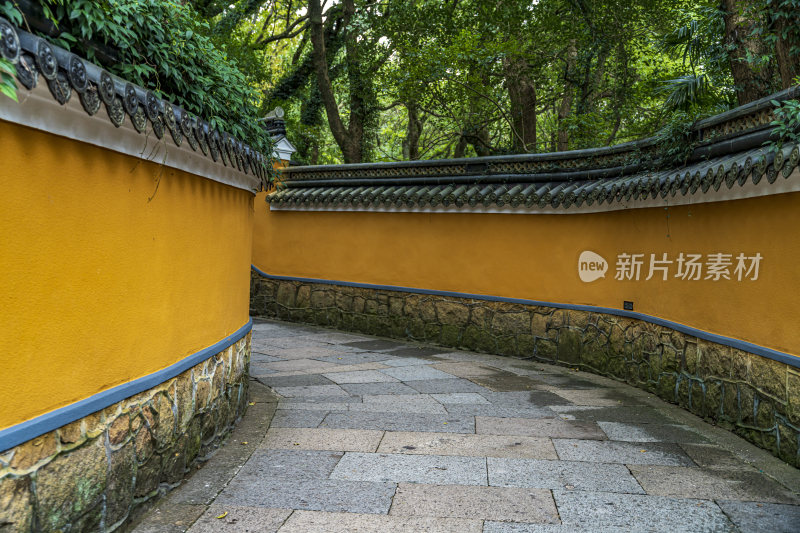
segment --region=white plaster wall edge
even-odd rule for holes
[[[386,206],[367,207],[357,206],[269,205],[269,210],[280,211],[319,211],[342,212],[455,213],[496,214],[535,214],[568,215],[650,208],[667,208],[673,206],[702,204],[775,195],[800,191],[800,166],[785,179],[779,172],[776,182],[769,184],[765,175],[757,185],[749,181],[743,187],[736,184],[730,189],[723,183],[718,192],[710,188],[705,194],[699,189],[693,194],[660,197],[625,201],[565,208],[548,206],[544,208],[511,207],[507,206],[499,207],[495,205],[487,207],[456,206],[419,208]]]
[[[143,133],[136,132],[127,113],[124,123],[118,128],[111,122],[103,104],[94,116],[87,115],[80,102],[79,96],[74,90],[69,101],[63,107],[53,98],[44,79],[40,76],[38,85],[31,92],[23,88],[18,92],[20,103],[4,97],[0,101],[0,119],[90,144],[183,171],[236,188],[254,192],[260,188],[261,182],[259,178],[212,160],[200,151],[194,152],[185,139],[181,146],[177,146],[166,129],[162,139],[157,139],[148,122],[148,129]]]

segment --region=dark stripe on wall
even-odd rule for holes
[[[252,317],[248,322],[234,333],[226,337],[213,345],[195,353],[168,367],[148,375],[101,392],[89,397],[0,431],[0,452],[7,450],[34,438],[91,414],[132,396],[155,387],[175,377],[214,355],[226,349],[244,337],[252,328]]]
[[[600,313],[636,319],[662,326],[702,339],[751,353],[783,363],[793,367],[800,368],[800,357],[768,348],[741,340],[719,335],[660,318],[636,312],[596,306],[557,303],[534,300],[512,298],[447,291],[361,283],[309,278],[305,278],[271,275],[262,271],[253,265],[252,270],[265,278],[274,280],[333,285],[370,289],[469,299],[527,305]]]

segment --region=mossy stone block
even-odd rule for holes
[[[77,516],[81,516],[87,513],[101,502],[106,486],[108,466],[103,438],[97,438],[69,453],[60,455],[37,471],[35,479],[38,505],[36,507],[37,521],[41,528],[48,531],[60,530]]]

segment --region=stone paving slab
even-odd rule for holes
[[[624,399],[616,395],[612,391],[594,388],[595,389],[567,389],[555,388],[553,392],[575,405],[591,406],[604,407],[602,406],[615,407],[621,405]],[[624,403],[630,404],[635,402],[628,401]]]
[[[440,363],[432,364],[432,368],[443,371],[458,377],[466,378],[482,376],[492,376],[497,373],[497,369],[473,363],[463,362],[444,362]]]
[[[338,366],[334,363],[327,363],[312,359],[305,358],[301,359],[296,359],[263,364],[262,367],[279,372],[298,371],[305,371],[312,370],[316,373],[320,373],[324,372],[328,369]]]
[[[193,524],[188,533],[250,533],[254,532],[265,533],[276,533],[292,512],[292,509],[273,509],[273,508],[213,505]]]
[[[275,356],[260,353],[253,350],[251,354],[251,368],[253,364],[260,364],[280,361],[283,360]]]
[[[328,411],[304,410],[286,410],[278,409],[275,413],[270,427],[297,428],[315,428],[319,426],[330,412]]]
[[[342,345],[352,347],[367,351],[378,351],[393,350],[407,348],[407,345],[404,343],[382,339],[366,338],[368,339],[345,343]]]
[[[629,469],[648,494],[686,498],[759,501],[766,502],[800,505],[800,498],[793,495],[777,483],[757,472],[735,471],[728,472],[720,470],[709,471],[698,468],[649,465],[629,465]]]
[[[645,464],[675,466],[694,466],[693,462],[678,445],[669,443],[632,443],[613,441],[599,441],[572,439],[554,439],[554,444],[560,459],[570,461],[580,461],[596,463]]]
[[[558,459],[557,455],[550,439],[544,438],[445,433],[415,432],[386,432],[377,451],[381,453],[396,453],[430,455],[449,455],[479,457],[506,457],[548,459]]]
[[[361,335],[351,334],[328,329],[322,330],[315,330],[313,334],[308,336],[319,342],[336,345],[337,344],[344,344],[352,342],[357,342],[365,339],[365,337]]]
[[[356,396],[344,395],[340,394],[331,396],[319,395],[309,395],[281,398],[278,402],[278,408],[283,408],[283,406],[293,403],[300,403],[311,404],[315,403],[319,404],[342,403],[346,404],[360,401],[360,397]]]
[[[450,351],[439,355],[441,358],[453,361],[457,361],[474,363],[485,364],[492,366],[498,366],[506,363],[510,363],[509,359],[505,357],[490,354],[460,351]]]
[[[487,457],[489,482],[491,486],[514,487],[526,487],[546,489],[557,489],[638,494],[646,493],[623,464],[595,464],[579,462]]]
[[[764,532],[775,533],[796,533],[800,528],[800,506],[795,506],[765,503],[733,501],[718,501],[717,503],[733,523],[737,526],[741,533],[760,533]]]
[[[635,425],[616,422],[608,422],[598,421],[597,423],[606,434],[610,440],[633,442],[666,442],[689,443],[699,443],[708,442],[708,439],[693,431],[689,427],[675,424],[668,425],[654,424],[645,424]]]
[[[484,397],[477,393],[445,393],[443,394],[434,394],[430,395],[432,398],[446,406],[456,404],[480,404],[489,405],[489,401]]]
[[[476,433],[480,434],[533,436],[558,438],[593,439],[606,439],[605,435],[595,423],[573,422],[556,419],[501,418],[476,416]]]
[[[345,413],[330,413],[322,422],[321,427],[326,427],[346,429],[371,429],[391,431],[421,431],[467,433],[475,433],[474,417],[420,413],[394,413],[388,418],[385,413],[353,412]]]
[[[279,408],[283,410],[300,410],[333,411],[350,411],[352,403],[346,402],[309,402],[303,401],[304,398],[284,400],[279,403]]]
[[[443,379],[455,379],[455,376],[430,367],[429,365],[414,365],[409,366],[390,368],[382,370],[381,372],[400,381],[438,380]]]
[[[386,412],[428,413],[447,414],[443,405],[435,399],[429,395],[421,394],[416,394],[412,395],[363,395],[362,399],[364,410],[370,410]]]
[[[375,452],[384,434],[382,431],[320,428],[279,428],[271,427],[260,447],[275,449],[295,449],[340,451]]]
[[[395,358],[384,361],[387,366],[395,367],[399,367],[421,365],[431,365],[436,362],[429,359],[424,359],[416,357],[395,357]],[[394,352],[389,352],[386,354],[394,354]]]
[[[427,455],[414,455],[347,452],[339,462],[330,476],[330,480],[345,480],[383,482],[403,482],[433,484],[487,485],[486,458]]]
[[[649,530],[644,528],[640,529],[609,527],[598,527],[594,526],[584,527],[573,525],[560,525],[506,522],[490,521],[485,521],[484,526],[483,533],[635,533],[644,532],[653,533],[653,530]]]
[[[397,382],[398,380],[380,371],[370,370],[366,371],[360,371],[323,374],[329,379],[339,384],[352,383],[369,383],[392,382]]]
[[[550,491],[514,488],[452,485],[445,486],[399,483],[389,514],[439,517],[505,520],[546,523],[561,523]]]
[[[397,382],[390,382],[386,383],[374,383],[352,384],[341,384],[340,387],[352,395],[360,396],[363,395],[378,395],[397,394],[401,395],[416,394],[420,394],[417,390],[403,383]]]
[[[273,449],[257,449],[238,473],[238,478],[245,480],[250,477],[256,484],[259,480],[268,478],[272,479],[283,478],[288,482],[292,482],[302,479],[324,479],[328,477],[343,456],[343,452],[309,450]]]
[[[465,415],[474,416],[502,418],[526,418],[533,419],[558,418],[557,414],[548,408],[542,407],[516,407],[503,405],[499,406],[492,404],[445,404],[446,411],[455,416],[461,416]]]
[[[279,531],[281,533],[388,533],[482,533],[482,522],[478,520],[455,519],[451,518],[415,517],[369,514],[312,512],[308,511],[295,511]]]
[[[335,348],[320,341],[312,335],[301,334],[301,335],[272,336],[262,340],[259,335],[255,335],[251,342],[251,346],[264,347],[274,350],[294,351],[307,350],[333,350]]]
[[[718,446],[709,444],[695,444],[681,443],[680,446],[687,454],[698,466],[709,469],[739,470],[750,471],[754,470],[753,466],[738,459],[733,453]]]
[[[206,505],[211,503],[219,492],[225,487],[226,482],[238,473],[243,465],[249,458],[252,452],[250,441],[247,445],[238,444],[238,448],[233,449],[234,453],[224,454],[216,454],[205,465],[183,484],[181,491],[173,496],[173,502],[180,504],[199,504]]]
[[[422,346],[406,345],[403,347],[391,350],[388,353],[394,356],[407,357],[430,358],[437,360],[438,356],[443,357],[452,353],[452,350],[444,347],[430,346]]]
[[[577,526],[595,530],[595,528],[614,527],[640,531],[696,532],[704,531],[734,531],[734,527],[719,507],[713,502],[701,500],[667,498],[658,496],[619,494],[602,492],[563,491],[557,490],[553,492],[562,522],[565,526]]]
[[[338,512],[387,514],[396,488],[395,483],[382,483],[333,479],[307,479],[289,480],[282,478],[265,478],[256,483],[245,481],[238,475],[218,497],[215,503],[223,506],[228,505],[250,506]]]
[[[572,420],[617,422],[629,424],[639,424],[643,423],[662,424],[674,422],[670,418],[666,417],[664,413],[651,407],[643,406],[635,406],[600,407],[586,406],[562,405],[551,404],[550,408],[557,412],[563,417]]]
[[[557,390],[562,388],[573,390],[578,390],[582,389],[593,390],[598,388],[597,382],[580,377],[574,374],[565,375],[562,373],[555,374],[533,370],[536,380],[542,383],[555,387]],[[521,370],[531,370],[531,367],[527,367],[516,364],[512,364],[511,369],[515,368]],[[542,367],[539,365],[533,365],[534,369]]]
[[[276,393],[284,397],[298,397],[321,396],[329,397],[334,396],[350,396],[345,390],[334,384],[329,385],[292,386],[288,387],[273,387]]]
[[[339,373],[361,371],[380,370],[388,367],[382,362],[370,362],[366,363],[339,365],[332,367],[327,367],[323,369],[310,369],[305,372]]]
[[[468,392],[477,392],[475,393],[489,392],[487,389],[468,380],[453,378],[455,379],[438,380],[407,380],[403,382],[408,386],[411,387],[421,393],[445,393]]]
[[[491,376],[476,376],[471,378],[472,381],[491,390],[499,392],[524,391],[536,390],[540,383],[528,377],[522,376],[507,372],[499,372]]]
[[[280,347],[282,346],[264,347],[261,348],[262,352],[286,360],[308,359],[310,358],[323,357],[346,353],[351,353],[336,346],[321,346],[317,345],[312,342],[309,342],[304,346]],[[297,341],[289,340],[287,342],[292,343]]]
[[[422,413],[446,415],[448,413],[442,405],[426,395],[416,395],[420,397],[416,399],[407,399],[392,401],[372,401],[370,396],[363,396],[363,403],[358,403],[350,404],[350,411],[355,412],[398,413],[410,414],[411,413]],[[399,398],[401,395],[390,395],[389,398]]]
[[[261,382],[273,388],[300,387],[324,385],[334,385],[333,382],[321,375],[317,374],[311,374],[307,375],[284,376],[274,377],[267,376],[260,379]]]
[[[569,405],[569,401],[551,392],[535,390],[532,391],[481,392],[481,394],[494,405],[498,405],[518,407],[547,407],[563,405]]]
[[[143,522],[136,525],[135,533],[185,533],[195,520],[197,520],[203,514],[207,507],[199,504],[194,505],[186,504],[179,504],[164,502],[149,511]]]
[[[391,366],[390,358],[386,354],[367,352],[359,352],[355,353],[341,354],[315,358],[313,359],[323,362],[346,365],[350,365],[364,363],[385,362]]]
[[[277,371],[266,368],[256,365],[251,364],[250,366],[249,373],[250,377],[254,378],[265,377],[278,373]]]

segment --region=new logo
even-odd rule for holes
[[[608,263],[603,257],[591,251],[583,251],[580,255],[578,263],[578,273],[581,281],[588,283],[604,277],[608,269]]]

